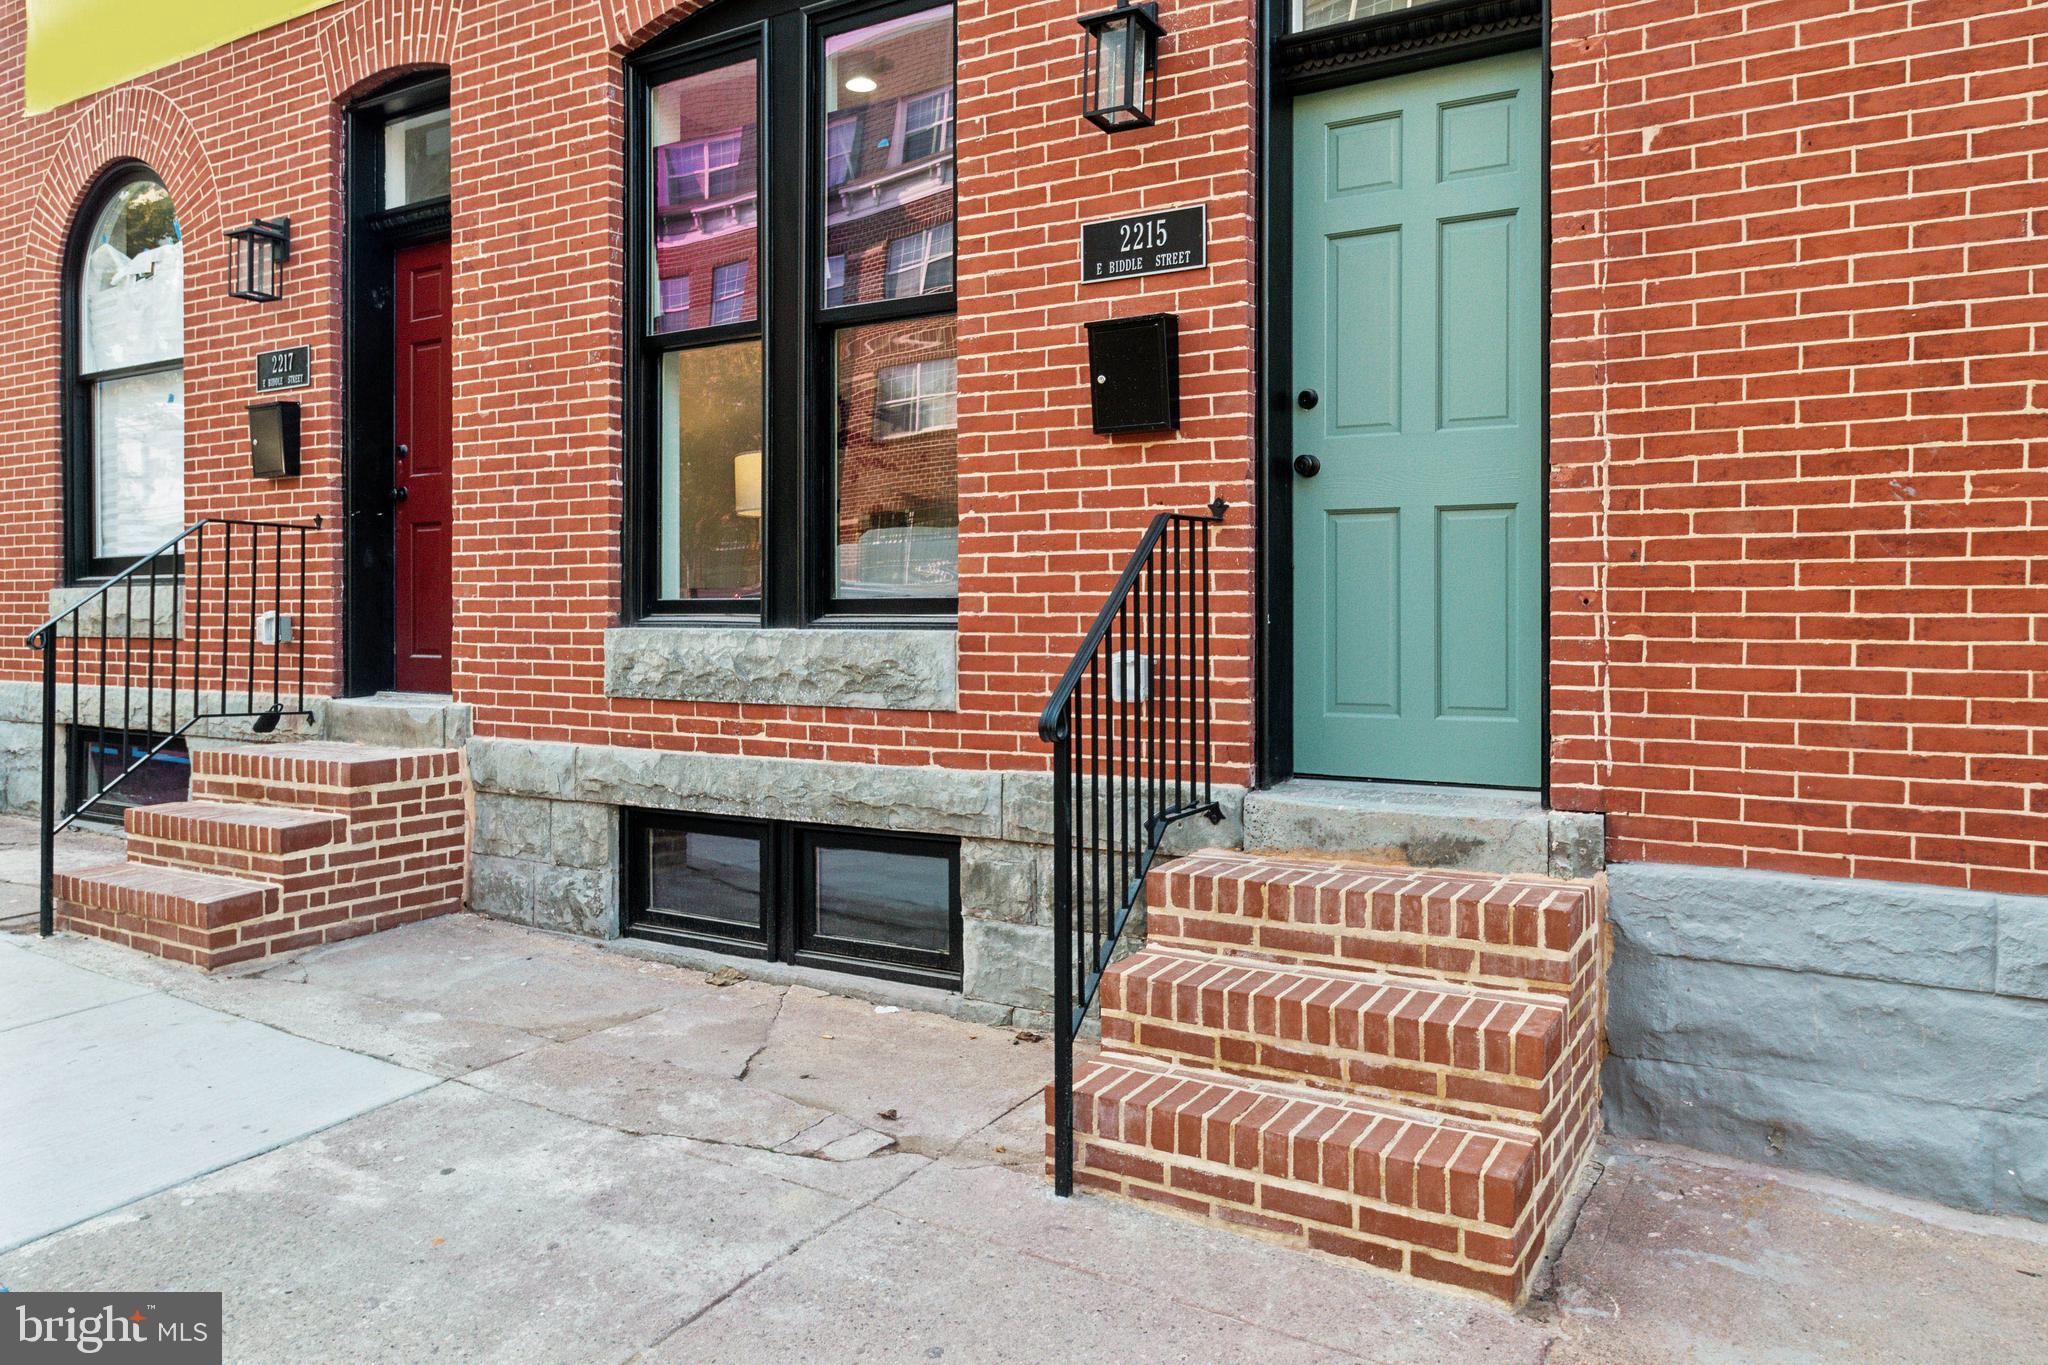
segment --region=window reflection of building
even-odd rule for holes
[[[949,6],[875,24],[832,40],[828,46],[831,111],[827,123],[826,205],[826,255],[844,260],[844,303],[866,302],[885,297],[889,242],[943,227],[948,265],[944,288],[950,288],[951,225],[953,217],[952,12]]]
[[[825,202],[828,307],[951,293],[954,287],[954,174],[952,10],[942,7],[874,24],[830,40],[826,51],[829,89]],[[843,598],[944,597],[957,593],[957,498],[954,423],[954,324],[950,314],[843,328],[835,343],[838,407],[835,590]]]
[[[1416,6],[1425,0],[1296,0],[1295,31],[1301,31],[1390,14]]]
[[[840,420],[838,433],[837,590],[842,597],[941,596],[957,590],[957,494],[954,318],[944,316],[877,324],[842,331],[838,355]]]
[[[659,602],[741,605],[772,585],[817,572],[816,557],[829,557],[835,597],[914,600],[913,609],[940,610],[957,592],[954,384],[953,11],[941,6],[827,35],[823,41],[822,118],[813,130],[820,159],[809,187],[761,182],[760,105],[763,69],[757,57],[741,57],[651,86],[645,159],[653,242],[650,334],[659,357],[653,588]],[[830,447],[797,451],[770,439],[761,390],[764,335],[801,322],[810,327],[837,389],[838,439]],[[806,536],[804,564],[764,568],[762,554],[789,541],[762,531],[799,504],[776,494],[829,454],[832,537]],[[778,260],[764,283],[761,239],[787,239],[772,222],[821,211],[824,241],[805,276],[801,319],[785,286],[800,263]],[[888,301],[887,322],[835,312]],[[787,91],[788,72],[770,67],[766,88]],[[794,382],[774,402],[802,401]],[[715,340],[689,336],[716,327]]]
[[[755,317],[757,303],[745,292],[758,251],[758,143],[756,65],[748,60],[667,83],[654,89],[651,111],[653,202],[657,289],[657,330],[680,330]],[[692,298],[713,300],[709,309],[693,317],[689,309]],[[723,273],[724,290],[713,278]]]

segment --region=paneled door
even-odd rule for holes
[[[1303,96],[1294,103],[1293,351],[1294,768],[1302,774],[1525,788],[1541,785],[1543,517],[1541,86],[1539,56],[1533,50]]]
[[[395,648],[394,682],[399,691],[449,692],[452,631],[451,488],[452,404],[449,245],[446,240],[401,249],[396,253],[394,402]]]

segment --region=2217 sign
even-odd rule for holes
[[[1206,205],[1199,205],[1084,224],[1081,233],[1081,281],[1085,284],[1137,276],[1203,268],[1206,264]]]

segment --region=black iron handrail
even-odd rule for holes
[[[306,617],[308,535],[322,524],[318,516],[309,524],[209,518],[196,522],[36,627],[26,644],[42,654],[42,756],[40,832],[40,933],[47,938],[54,929],[54,836],[111,795],[121,784],[202,720],[252,718],[255,733],[272,732],[285,715],[306,715],[304,622]],[[76,736],[87,737],[89,759],[119,735],[118,766],[93,791],[68,791],[65,811],[57,808],[57,744],[60,640],[69,639],[70,723]],[[88,611],[97,604],[97,652],[86,646]],[[259,646],[268,651],[269,692],[260,696]],[[108,623],[118,600],[122,619],[120,633],[110,635]],[[120,703],[120,724],[110,724],[110,693]],[[140,593],[147,613],[139,635],[135,604]],[[81,703],[97,695],[91,724]],[[247,553],[238,559],[238,533],[246,533]],[[266,615],[271,621],[270,640],[259,640]],[[160,612],[160,591],[168,593],[168,613]],[[293,688],[291,707],[285,705],[287,683]],[[140,690],[142,716],[134,714]]]
[[[1073,1052],[1087,1012],[1170,826],[1193,815],[1222,820],[1213,787],[1209,534],[1228,510],[1220,498],[1203,514],[1164,512],[1155,515],[1040,716],[1039,737],[1053,746],[1054,883],[1054,1182],[1057,1195],[1071,1194],[1073,1174]]]

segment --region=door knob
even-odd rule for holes
[[[1322,466],[1319,457],[1305,453],[1296,456],[1293,461],[1293,467],[1297,475],[1304,479],[1315,478]]]
[[[398,460],[405,460],[409,454],[409,446],[404,443],[399,443],[395,449],[395,458]]]
[[[392,488],[391,496],[393,503],[402,503],[406,501],[408,496],[408,491],[406,487],[402,486]]]
[[[1315,408],[1319,402],[1319,395],[1317,391],[1311,388],[1304,388],[1299,393],[1297,397],[1298,406],[1305,411]]]

